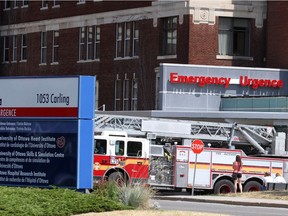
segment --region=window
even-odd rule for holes
[[[58,62],[58,56],[59,44],[58,40],[59,36],[59,31],[53,31],[53,39],[52,54],[52,62],[54,62],[54,63]]]
[[[131,23],[129,22],[130,23],[125,23],[125,27],[124,40],[124,56],[131,56]]]
[[[81,29],[80,27],[79,43],[79,60],[85,60],[85,29],[87,28],[83,27]]]
[[[121,81],[118,77],[118,75],[115,81],[115,97],[114,106],[114,110],[120,110],[121,94],[122,90]]]
[[[98,26],[91,26],[87,27],[82,27],[80,28],[79,37],[79,61],[82,61],[99,59],[100,55],[100,27]]]
[[[27,35],[25,34],[22,35],[21,44],[21,60],[27,60]]]
[[[138,92],[138,80],[135,78],[133,78],[132,81],[131,87],[132,85],[131,94],[131,110],[137,110],[137,102],[138,98],[137,100],[138,96],[137,98]]]
[[[250,20],[248,19],[226,18],[219,17],[219,22],[218,44],[219,50],[219,55],[240,56],[250,56]]]
[[[86,55],[87,56],[86,60],[91,60],[93,57],[93,27],[89,26],[91,27],[87,27],[87,38],[86,36],[87,40]]]
[[[131,55],[135,56],[138,56],[139,54],[139,26],[138,22],[133,22],[133,32],[134,30],[133,35],[133,54]]]
[[[40,63],[43,64],[47,62],[47,32],[41,32],[41,56]]]
[[[124,141],[120,141],[118,139],[115,143],[115,155],[122,156],[124,155],[125,150],[124,145]]]
[[[107,152],[107,140],[99,139],[95,140],[94,141],[94,154],[106,154]]]
[[[129,110],[129,81],[126,77],[123,81],[123,110]]]
[[[141,157],[142,155],[142,144],[141,142],[129,141],[127,143],[127,156]]]
[[[174,55],[176,54],[177,42],[177,17],[171,17],[167,18],[164,18],[163,21],[163,30],[162,35],[163,33],[162,46],[162,55]]]
[[[4,3],[4,9],[10,9],[11,5],[11,1],[9,0],[5,0]]]
[[[41,4],[41,8],[43,8],[47,9],[48,7],[48,1],[46,0],[42,0]]]
[[[128,22],[124,23],[118,23],[116,26],[116,58],[129,57],[131,57],[138,56],[139,50],[139,24],[135,22]]]
[[[60,4],[59,0],[53,0],[53,7],[58,6],[60,6]]]
[[[122,43],[123,45],[122,37],[122,33],[123,35],[122,30],[123,32],[122,28],[122,24],[117,24],[116,27],[116,58],[118,57],[122,57],[122,50],[123,49],[122,46],[123,48]]]
[[[3,55],[4,53],[3,58],[3,62],[9,62],[9,36],[5,36],[4,39],[4,51]]]
[[[94,44],[94,59],[99,59],[100,57],[100,28],[99,26],[95,26],[94,29],[94,41],[95,39]]]
[[[23,7],[26,6],[28,6],[29,2],[29,0],[23,0],[22,3],[23,3]]]
[[[17,35],[14,35],[13,38],[13,55],[12,55],[14,63],[16,60],[17,62],[17,43],[18,45],[17,40],[18,39]]]
[[[114,110],[137,110],[138,96],[138,79],[135,78],[135,74],[133,74],[133,78],[132,81],[128,79],[127,75],[125,73],[125,77],[124,80],[119,79],[118,73],[117,75],[117,79],[116,77],[115,82],[114,89],[115,87],[114,106]]]
[[[17,8],[18,6],[18,0],[13,0],[13,8]]]

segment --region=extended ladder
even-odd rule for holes
[[[153,134],[158,137],[167,137],[189,139],[200,139],[208,141],[223,141],[227,142],[231,145],[232,141],[234,143],[251,144],[262,153],[266,151],[260,146],[268,146],[272,143],[272,139],[276,134],[274,127],[251,125],[222,123],[208,122],[167,119],[143,117],[97,114],[95,120],[95,133],[99,133],[106,130],[126,131],[128,135],[133,136],[145,137],[148,135]]]

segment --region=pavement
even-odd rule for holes
[[[199,202],[215,203],[226,204],[235,205],[254,206],[273,207],[284,208],[288,208],[288,202],[287,200],[265,199],[261,198],[257,199],[253,198],[240,197],[234,196],[236,197],[227,196],[205,195],[197,195],[185,194],[183,195],[156,195],[153,199],[170,200],[180,201]]]

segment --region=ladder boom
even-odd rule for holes
[[[167,119],[143,117],[126,116],[118,115],[106,115],[97,113],[95,120],[95,132],[99,133],[106,130],[110,130],[125,131],[129,135],[144,137],[148,134],[154,133],[159,137],[168,137],[188,139],[200,139],[210,141],[225,141],[231,143],[251,144],[259,149],[263,152],[263,148],[260,148],[258,143],[266,145],[271,145],[273,136],[277,133],[273,127],[230,123],[205,122],[197,121]]]

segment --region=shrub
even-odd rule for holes
[[[118,210],[131,209],[131,207],[124,206],[121,202],[120,204],[118,197],[116,201],[111,199],[105,196],[102,196],[97,192],[89,194],[80,193],[73,190],[60,188],[47,189],[31,188],[5,187],[0,187],[0,216],[11,216],[9,215],[17,216],[64,216],[77,214],[91,212],[101,212]]]
[[[119,201],[118,187],[115,182],[111,181],[104,181],[100,183],[99,183],[94,186],[94,192],[92,193],[97,193],[102,196],[110,199],[115,201]]]
[[[155,193],[151,188],[139,185],[133,185],[135,186],[129,185],[125,186],[125,185],[121,187],[118,187],[118,192],[120,201],[125,205],[130,206],[136,208],[140,208],[145,209],[150,208],[150,200],[153,196]]]

